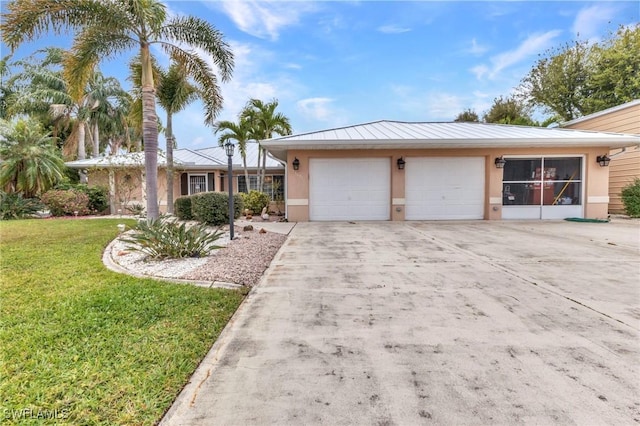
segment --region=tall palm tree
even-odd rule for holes
[[[219,145],[222,146],[229,140],[235,140],[237,143],[238,150],[243,160],[243,164],[245,179],[247,190],[251,189],[250,188],[246,154],[247,154],[247,143],[252,137],[252,129],[251,124],[248,120],[240,118],[238,124],[231,121],[221,121],[217,123],[215,132],[226,131],[226,133],[221,134],[219,138]]]
[[[22,193],[25,198],[30,198],[47,190],[63,178],[64,162],[56,148],[54,138],[44,132],[38,122],[32,119],[26,120],[21,119],[14,123],[1,123],[0,131],[0,157],[3,161],[0,165],[0,188],[7,188],[12,192]]]
[[[167,114],[165,131],[166,139],[166,154],[167,166],[166,170],[167,180],[167,213],[173,213],[173,187],[174,173],[173,150],[176,146],[176,141],[173,131],[172,121],[173,115],[184,109],[187,105],[195,100],[200,94],[198,88],[191,84],[187,77],[183,66],[176,64],[172,64],[166,72],[160,71],[161,77],[158,83],[157,94],[158,103],[163,107]]]
[[[231,77],[233,66],[233,54],[219,31],[206,21],[195,17],[168,17],[165,5],[158,0],[14,0],[8,4],[0,27],[6,44],[13,50],[25,41],[34,40],[50,29],[58,34],[74,29],[72,53],[64,67],[70,81],[77,81],[82,88],[93,66],[104,58],[111,58],[122,52],[137,49],[140,54],[142,69],[143,127],[147,197],[147,215],[150,221],[158,217],[157,172],[158,131],[154,80],[152,72],[150,46],[157,43],[175,62],[184,66],[188,74],[208,92],[203,96],[205,104],[221,105],[222,101],[217,85],[217,78],[211,66],[193,50],[198,49],[213,60],[224,82]],[[205,117],[212,124],[215,117]],[[214,112],[220,108],[209,108]]]
[[[278,106],[278,100],[274,99],[269,102],[264,102],[258,99],[251,99],[241,114],[241,117],[251,122],[253,129],[253,137],[259,141],[272,138],[276,134],[283,136],[291,134],[292,130],[288,117],[283,114],[275,111]],[[259,176],[258,182],[259,190],[263,193],[266,170],[266,151],[261,147],[262,161],[261,176]]]

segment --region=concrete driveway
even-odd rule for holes
[[[640,222],[628,221],[606,224],[558,222],[475,222],[335,223],[301,223],[296,226],[259,285],[251,293],[162,422],[167,425],[359,424],[384,425],[443,424],[629,424],[640,423]]]

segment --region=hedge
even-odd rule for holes
[[[193,218],[200,222],[216,226],[220,226],[229,222],[228,207],[228,192],[206,192],[191,195],[191,210]],[[238,194],[234,194],[234,218],[239,218],[244,207],[242,197]]]
[[[178,219],[183,220],[192,220],[193,218],[192,209],[192,205],[191,196],[184,196],[176,199],[174,203],[174,212]]]

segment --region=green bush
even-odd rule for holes
[[[161,217],[154,220],[141,222],[137,225],[136,232],[127,238],[121,238],[124,242],[130,244],[129,249],[142,252],[155,259],[170,258],[201,257],[214,250],[222,247],[212,244],[224,234],[220,231],[210,232],[205,224],[196,225],[187,228],[184,222],[180,224],[176,222]]]
[[[103,213],[109,206],[109,197],[108,188],[101,186],[90,187],[85,184],[62,183],[57,185],[55,189],[64,190],[76,190],[85,193],[89,198],[88,207],[90,213],[97,214]]]
[[[255,215],[260,214],[263,208],[269,206],[270,198],[268,194],[254,190],[252,190],[248,193],[243,193],[244,205],[246,209],[252,210]]]
[[[22,194],[18,193],[13,193],[9,194],[0,191],[0,220],[6,220],[27,218],[35,214],[36,212],[44,207],[37,198],[23,198]]]
[[[190,196],[184,196],[176,199],[174,203],[174,211],[176,216],[181,220],[193,220],[192,209],[192,204]]]
[[[46,192],[41,199],[42,202],[49,210],[52,216],[76,215],[87,215],[89,212],[89,196],[83,192],[73,189],[70,190],[51,190]]]
[[[640,217],[640,178],[635,178],[634,182],[626,186],[622,190],[621,195],[622,201],[624,205],[626,213],[631,217]]]
[[[200,222],[212,225],[219,226],[229,222],[228,207],[228,192],[206,192],[204,193],[198,193],[191,196],[192,210],[193,218]],[[239,218],[244,205],[242,198],[239,194],[234,194],[234,218]]]

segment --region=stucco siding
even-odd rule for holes
[[[621,150],[614,150],[609,154],[613,156],[609,168],[609,194],[610,198],[609,213],[624,213],[624,207],[621,198],[621,192],[622,188],[632,182],[636,178],[640,178],[640,148],[628,149],[624,154],[618,154]],[[596,116],[592,118],[586,118],[573,124],[566,125],[566,128],[634,134],[640,134],[640,104],[636,104],[629,107]]]

